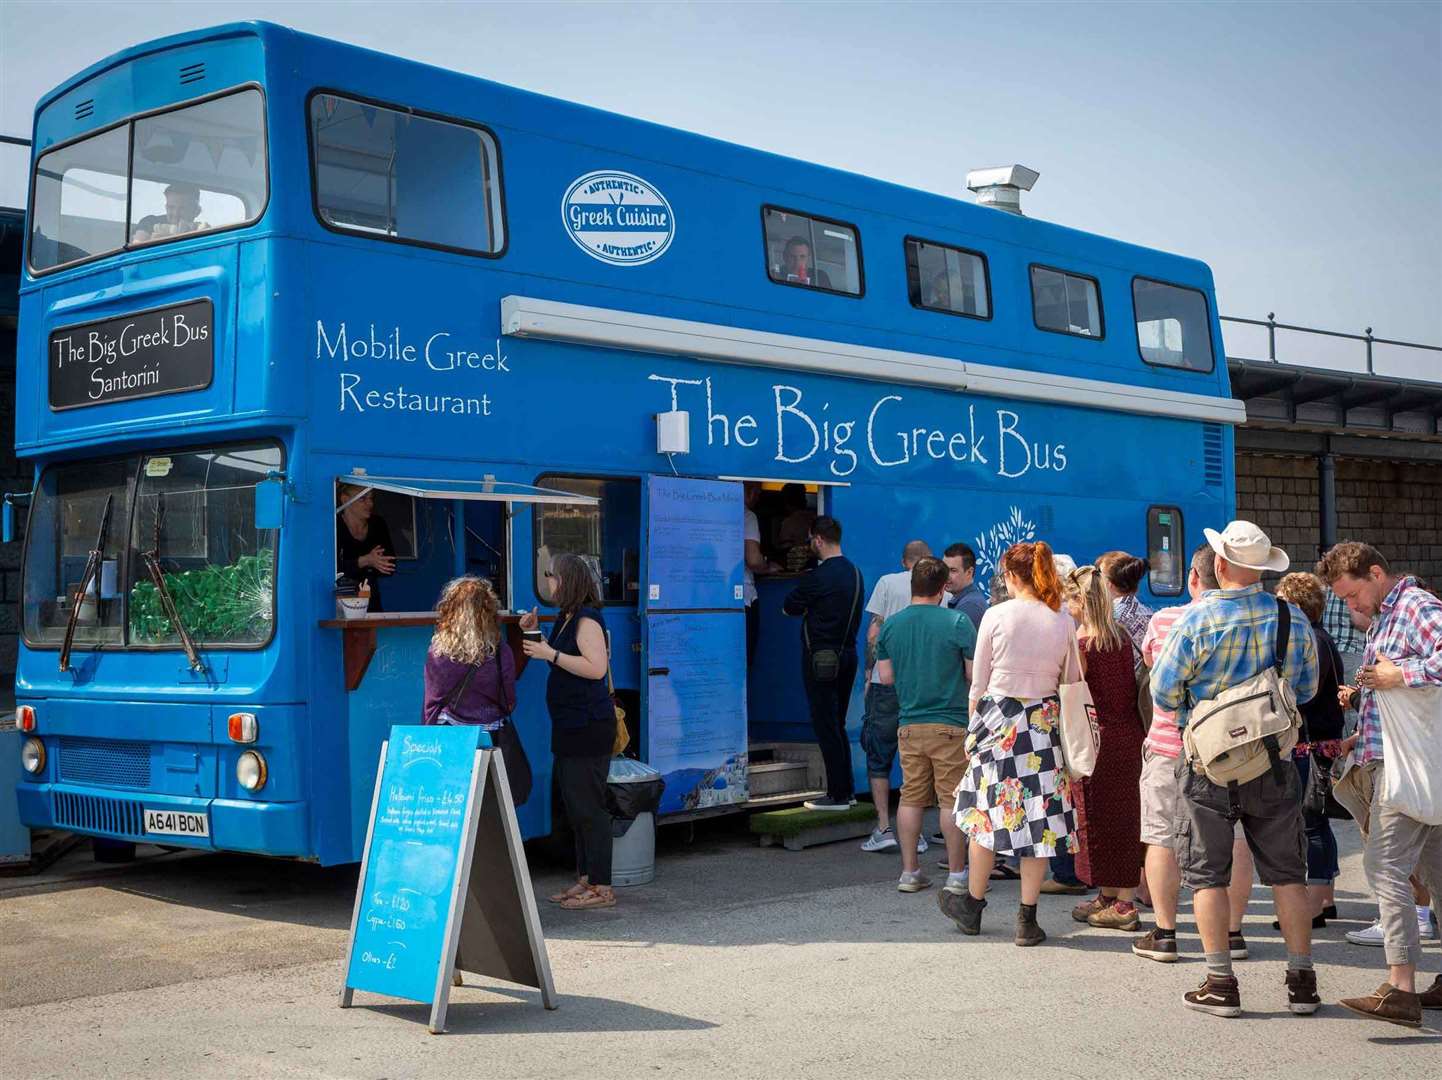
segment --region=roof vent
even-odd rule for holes
[[[83,120],[88,118],[94,113],[94,103],[93,99],[88,99],[84,101],[77,103],[74,108],[74,115],[76,120]]]
[[[180,83],[185,84],[197,82],[206,78],[205,62],[197,62],[181,67],[180,72]]]
[[[1021,191],[1030,191],[1039,177],[1038,172],[1021,165],[993,167],[971,171],[967,174],[966,181],[967,188],[976,193],[976,203],[1021,215],[1020,199]]]

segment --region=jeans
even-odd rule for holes
[[[803,684],[807,695],[813,728],[825,767],[827,794],[833,799],[849,801],[854,794],[850,742],[846,729],[846,716],[858,666],[857,654],[853,648],[841,652],[838,676],[835,680],[820,683],[813,678],[810,653],[803,648],[801,655]]]
[[[1060,884],[1069,885],[1080,885],[1085,884],[1077,878],[1075,870],[1075,857],[1072,853],[1059,850],[1051,859],[1052,878]]]

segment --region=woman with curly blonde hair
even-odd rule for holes
[[[517,807],[529,797],[532,773],[510,719],[516,705],[516,662],[510,646],[502,640],[497,615],[500,601],[489,581],[472,575],[451,580],[444,588],[436,607],[436,625],[425,663],[422,723],[480,727],[491,734],[492,743],[501,750],[513,796]]]

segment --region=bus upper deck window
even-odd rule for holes
[[[862,295],[863,288],[858,236],[855,227],[843,223],[766,206],[762,211],[768,276],[779,283],[857,296]]]
[[[259,90],[250,89],[136,120],[134,127],[133,181],[130,211],[130,243],[139,245],[248,223],[258,218],[267,199],[265,126],[263,100]]]
[[[990,307],[986,260],[980,253],[915,239],[906,239],[905,248],[909,295],[913,306],[930,310],[982,319],[990,319]]]
[[[1182,287],[1137,277],[1132,283],[1138,346],[1142,358],[1146,363],[1210,373],[1214,366],[1207,301],[1204,293],[1196,289]]]
[[[1093,278],[1040,266],[1031,266],[1031,280],[1035,326],[1043,330],[1097,339],[1105,336],[1097,282]]]
[[[323,223],[333,229],[475,254],[497,255],[504,247],[498,151],[492,135],[479,127],[319,92],[310,101],[315,206]]]
[[[30,262],[33,270],[43,271],[117,250],[124,246],[126,238],[126,181],[129,140],[128,126],[123,125],[45,153],[37,161],[31,220]]]

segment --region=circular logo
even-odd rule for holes
[[[568,235],[586,253],[603,262],[623,266],[641,265],[655,260],[667,250],[675,236],[675,220],[670,204],[660,192],[641,178],[624,172],[596,171],[579,177],[568,188],[561,202],[562,216]]]

